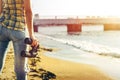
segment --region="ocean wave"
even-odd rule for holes
[[[52,40],[60,42],[69,46],[71,46],[78,49],[91,53],[94,53],[99,55],[110,56],[118,58],[120,58],[120,49],[118,48],[110,47],[105,45],[97,44],[92,42],[86,41],[82,41],[78,40],[80,41],[75,40],[71,40],[65,39],[55,38],[50,36],[42,35],[38,34],[38,36],[40,36],[48,38]]]

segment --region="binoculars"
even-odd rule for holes
[[[37,52],[39,48],[39,45],[35,46],[31,46],[32,49],[28,51],[24,51],[24,49],[21,53],[21,56],[24,57],[32,58],[36,57],[38,53]],[[33,40],[30,38],[25,38],[24,43],[30,45],[32,44]]]

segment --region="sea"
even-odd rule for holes
[[[82,25],[82,32],[75,34],[77,33],[73,33],[71,34],[67,33],[67,27],[65,26],[39,26],[38,31],[36,34],[39,40],[41,45],[47,48],[53,48],[57,49],[57,51],[51,52],[46,52],[45,55],[47,56],[56,58],[70,61],[78,63],[83,63],[93,65],[97,67],[102,70],[115,80],[120,80],[120,43],[120,30],[116,30],[114,31],[110,30],[108,31],[104,31],[104,26],[102,25]]]

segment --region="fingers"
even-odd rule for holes
[[[39,45],[39,41],[37,39],[33,39],[33,41],[31,45],[32,46],[38,46]]]

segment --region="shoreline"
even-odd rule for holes
[[[43,53],[46,53],[43,51],[39,53],[40,61],[37,61],[35,66],[31,66],[31,61],[35,60],[33,59],[29,59],[28,62],[30,69],[34,69],[34,70],[38,71],[38,69],[42,68],[55,74],[56,75],[56,79],[52,79],[55,80],[114,80],[110,78],[111,77],[102,72],[97,67],[90,65],[82,63],[77,63],[69,61],[63,60],[58,59],[50,57],[44,55]],[[3,67],[3,71],[1,75],[0,76],[0,80],[16,80],[16,77],[14,71],[14,58],[13,51],[11,48],[7,55],[4,68]],[[28,75],[28,80],[43,80],[40,78],[40,74],[42,73],[34,72],[29,72]],[[37,58],[36,60],[38,60]]]
[[[43,54],[40,55],[41,61],[42,62],[39,62],[36,64],[40,66],[32,67],[37,70],[40,68],[42,68],[48,71],[50,71],[54,73],[55,75],[56,73],[57,78],[54,80],[113,80],[112,78],[103,72],[95,66],[87,64],[74,62],[70,61],[64,60],[59,59],[47,56]],[[40,78],[36,78],[35,80],[39,79]],[[31,78],[30,75],[29,78]]]

